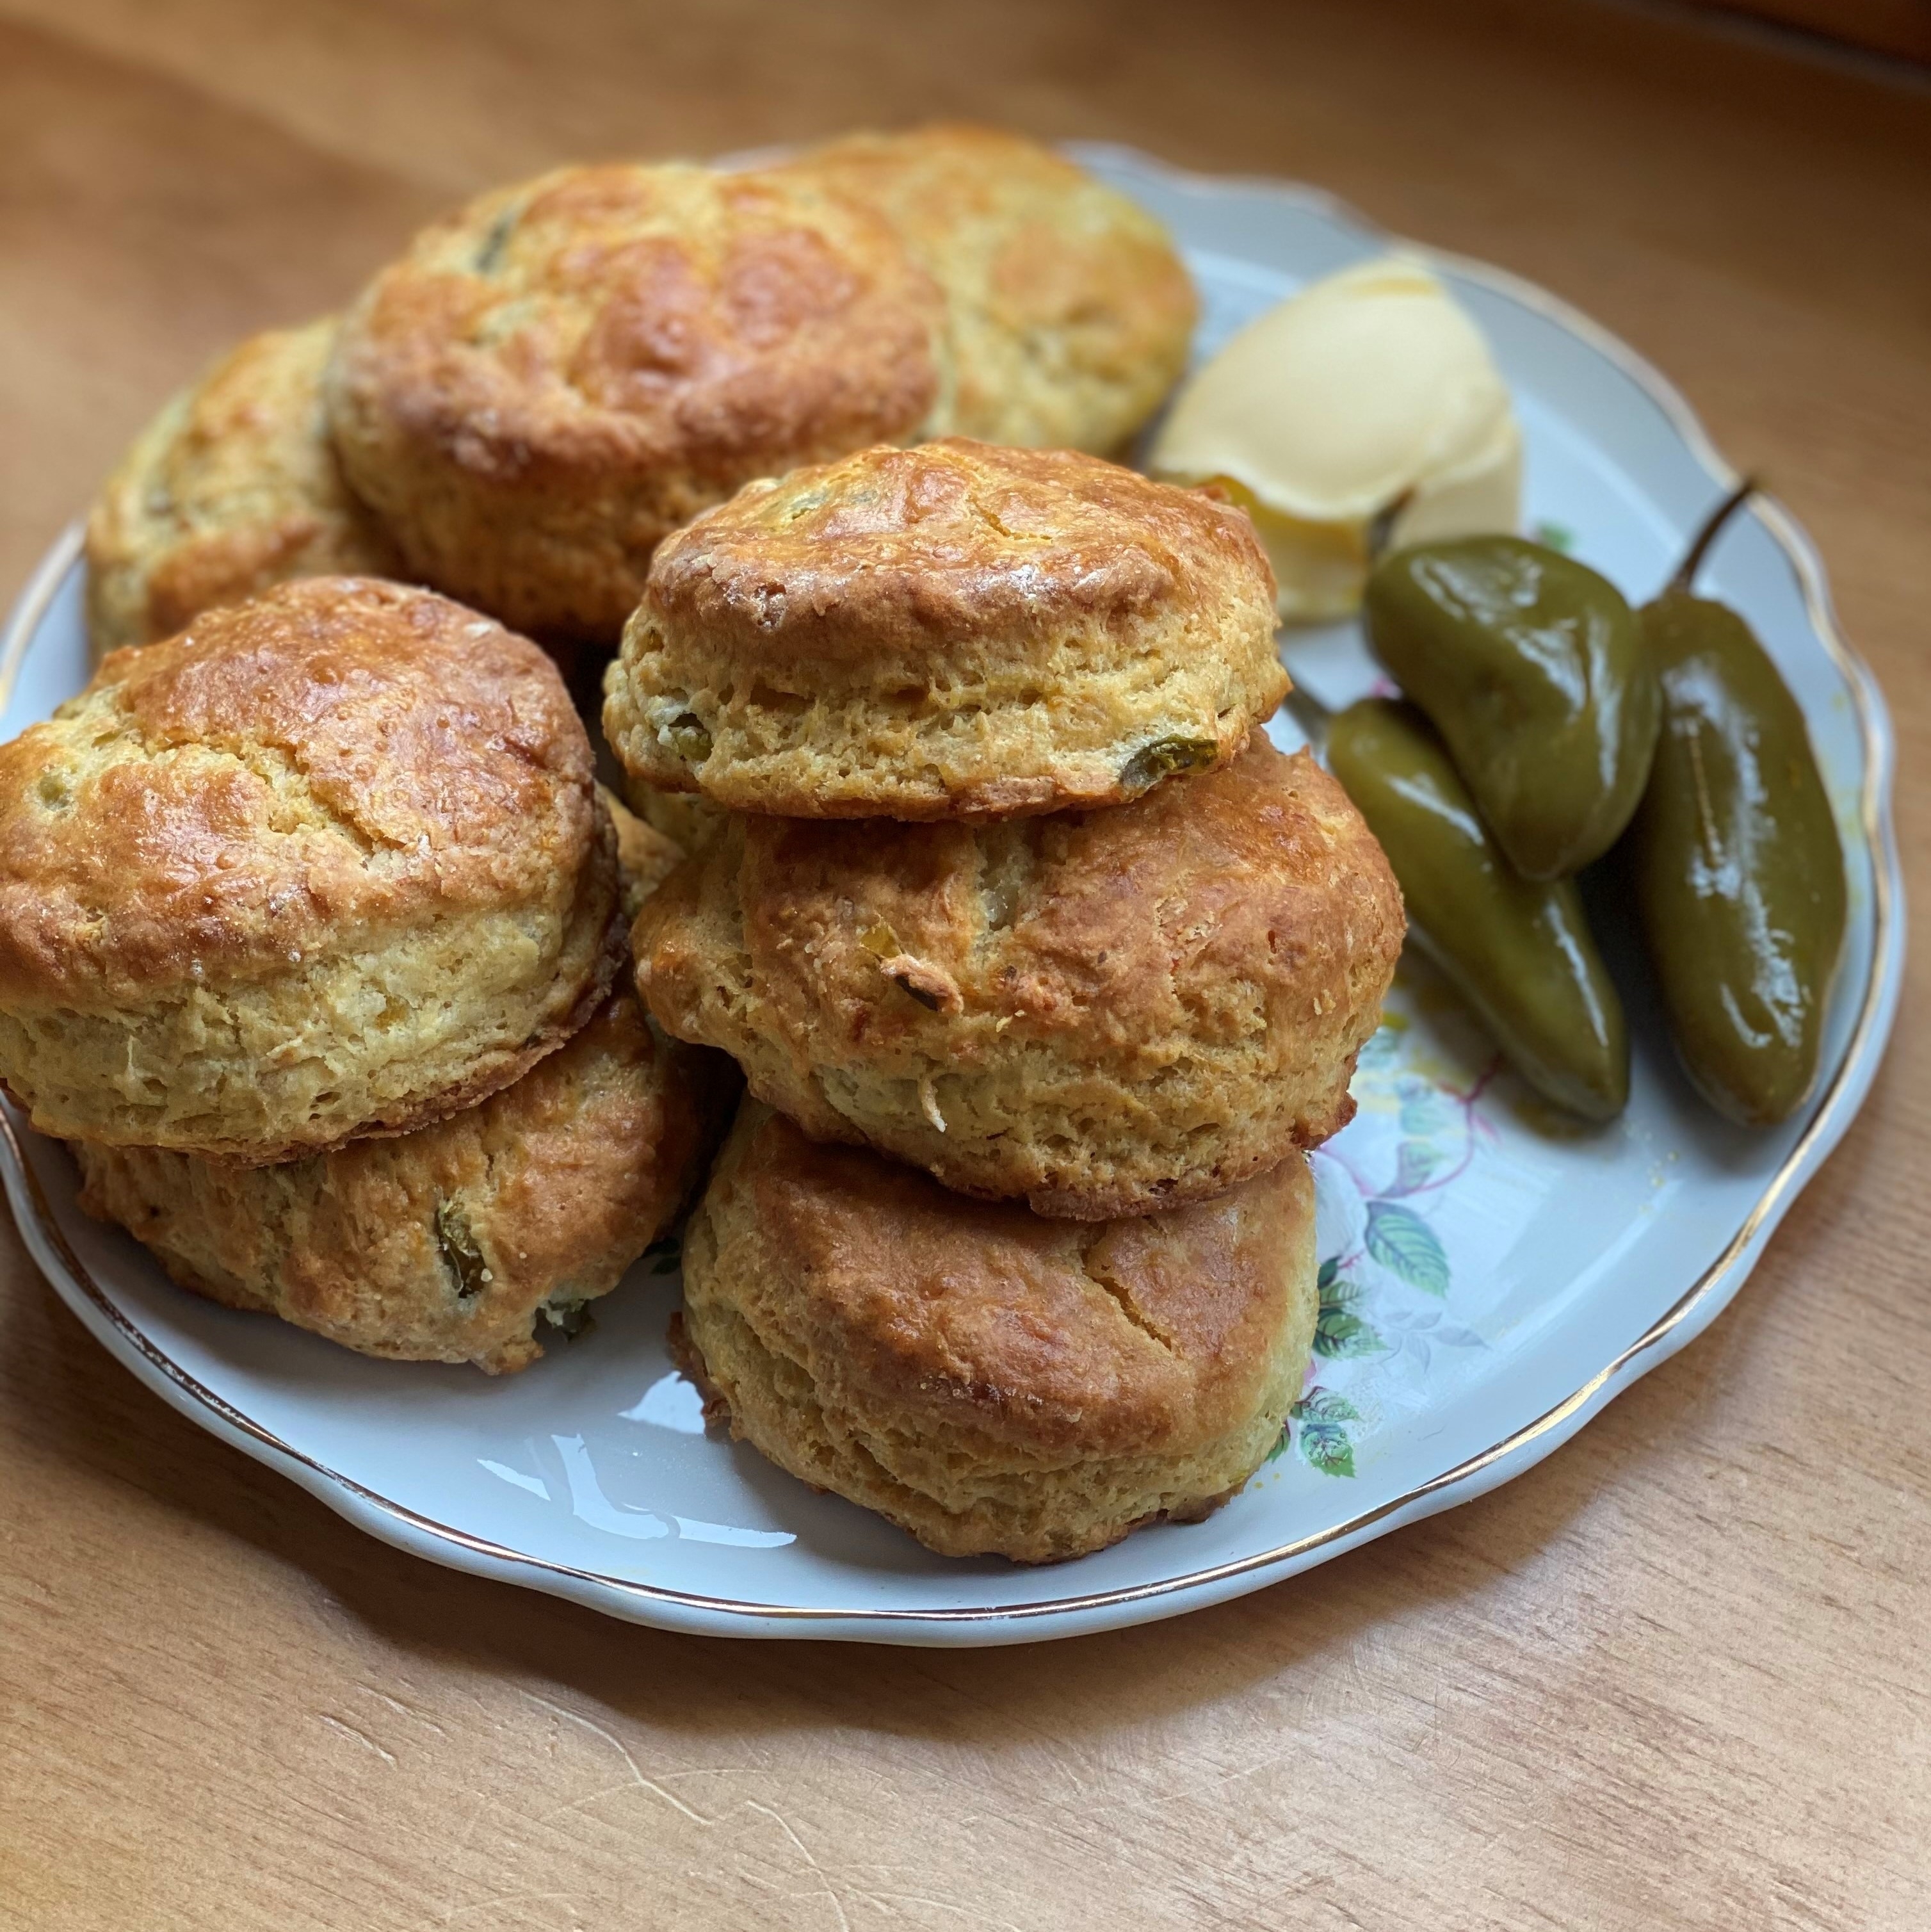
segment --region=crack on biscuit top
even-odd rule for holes
[[[1175,1338],[1157,1325],[1140,1305],[1121,1273],[1110,1265],[1110,1258],[1105,1251],[1115,1223],[1093,1223],[1083,1230],[1078,1262],[1085,1278],[1110,1299],[1129,1326],[1153,1342],[1165,1354],[1177,1362],[1182,1358]]]

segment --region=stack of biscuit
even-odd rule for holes
[[[419,235],[340,316],[247,342],[162,412],[108,484],[88,530],[94,682],[0,754],[0,1079],[78,1155],[88,1208],[130,1228],[184,1285],[376,1354],[519,1368],[671,1223],[721,1122],[730,1054],[751,1090],[688,1228],[680,1349],[718,1419],[794,1474],[880,1512],[940,1552],[1047,1561],[1101,1547],[1148,1520],[1198,1518],[1240,1486],[1275,1442],[1305,1375],[1315,1313],[1312,1191],[1303,1151],[1337,1129],[1402,936],[1400,898],[1377,846],[1335,784],[1258,730],[1284,694],[1267,560],[1238,509],[1114,466],[1183,368],[1196,308],[1186,268],[1156,221],[1065,160],[1018,136],[946,127],[848,138],[768,167],[574,166],[483,196]],[[619,642],[603,722],[646,825],[601,800],[558,666],[591,668]]]
[[[1258,730],[1288,688],[1273,646],[1273,584],[1250,523],[1238,509],[1082,454],[949,440],[870,451],[752,486],[661,544],[607,686],[605,732],[647,814],[681,796],[709,812],[702,844],[646,904],[632,935],[640,989],[667,1032],[731,1054],[750,1093],[685,1238],[682,1351],[717,1418],[794,1474],[876,1509],[939,1552],[1051,1561],[1103,1546],[1148,1520],[1198,1519],[1240,1487],[1274,1444],[1302,1384],[1316,1317],[1312,1187],[1303,1152],[1345,1123],[1355,1055],[1374,1028],[1404,933],[1399,895],[1380,850],[1340,789],[1308,756],[1283,757]]]
[[[659,1036],[625,983],[624,928],[676,850],[598,795],[589,739],[550,660],[496,623],[430,593],[363,578],[319,577],[208,614],[174,639],[109,654],[85,692],[0,750],[0,1076],[39,1129],[73,1144],[88,1210],[128,1227],[184,1286],[235,1306],[263,1309],[367,1353],[514,1370],[541,1353],[541,1330],[571,1328],[676,1215],[702,1166],[719,1098],[712,1059]]]

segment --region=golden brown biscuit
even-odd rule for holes
[[[1184,369],[1198,304],[1186,268],[1160,223],[1134,202],[1049,148],[1013,134],[982,127],[940,124],[899,134],[861,134],[807,152],[786,170],[823,182],[885,214],[946,293],[947,315],[940,394],[928,430],[1017,446],[1072,448],[1108,455],[1120,452],[1158,407]]]
[[[335,440],[351,482],[386,520],[411,568],[427,581],[533,634],[613,640],[639,596],[652,550],[663,536],[751,478],[918,431],[935,396],[938,292],[881,218],[808,180],[758,172],[724,176],[691,166],[573,167],[484,196],[418,236],[403,260],[379,274],[346,320],[327,386]]]
[[[1273,646],[1273,580],[1249,520],[1222,502],[1072,452],[1016,451],[950,439],[907,450],[881,448],[748,488],[662,545],[606,685],[605,735],[632,776],[666,790],[697,790],[728,808],[802,817],[996,818],[1123,801],[1177,770],[1207,770],[1234,756],[1289,688]]]
[[[1096,1220],[1207,1198],[1333,1134],[1352,1116],[1348,1087],[1359,1048],[1373,1031],[1404,935],[1400,893],[1380,848],[1339,786],[1304,753],[1288,758],[1260,737],[1231,767],[1165,785],[1132,806],[982,826],[839,824],[740,818],[647,903],[634,933],[640,990],[667,1030],[732,1054],[756,1095],[822,1139],[865,1143],[925,1168],[949,1187],[985,1197],[1024,1196],[1040,1213]]]
[[[250,603],[207,613],[179,638],[109,655],[84,692],[0,750],[0,1076],[50,1134],[267,1162],[427,1124],[505,1087],[569,1036],[599,1005],[622,954],[613,829],[594,794],[590,745],[553,665],[534,645],[433,594],[363,579],[323,577],[284,586]]]
[[[206,608],[240,601],[284,580],[323,574],[392,575],[400,566],[391,545],[346,486],[327,438],[320,379],[335,337],[336,318],[327,317],[299,328],[262,333],[244,341],[169,403],[134,442],[104,487],[89,519],[86,540],[89,631],[96,660],[112,649],[172,636]]]
[[[715,1418],[802,1480],[878,1511],[940,1553],[1049,1562],[1097,1550],[1153,1520],[1197,1520],[1236,1492],[1275,1444],[1306,1375],[1317,1312],[1313,1186],[1300,1155],[1214,1202],[1168,1214],[1093,1225],[1045,1220],[1017,1205],[973,1204],[868,1152],[814,1144],[782,1118],[747,1102],[685,1234],[682,1351]]]
[[[661,1040],[629,993],[619,992],[566,1046],[483,1103],[424,1130],[268,1167],[246,1168],[157,1149],[74,1144],[86,1212],[123,1226],[153,1250],[178,1283],[230,1306],[264,1310],[361,1352],[394,1359],[472,1363],[493,1374],[520,1370],[542,1354],[542,1334],[576,1326],[583,1304],[604,1294],[674,1218],[697,1178],[727,1073],[717,1058]]]

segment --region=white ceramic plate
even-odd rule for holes
[[[373,1363],[269,1320],[221,1310],[173,1288],[130,1240],[79,1214],[70,1160],[9,1112],[0,1118],[0,1167],[23,1234],[55,1287],[106,1348],[185,1414],[289,1476],[373,1534],[430,1559],[558,1594],[629,1619],[704,1633],[975,1645],[1063,1636],[1173,1615],[1269,1584],[1514,1476],[1561,1443],[1622,1388],[1700,1332],[1739,1288],[1787,1206],[1843,1133],[1869,1088],[1897,1004],[1903,953],[1900,892],[1888,809],[1892,741],[1879,693],[1833,625],[1821,566],[1789,516],[1762,502],[1722,540],[1702,585],[1746,613],[1800,698],[1839,809],[1850,867],[1852,914],[1817,1097],[1801,1118],[1768,1133],[1731,1130],[1697,1102],[1675,1072],[1655,1016],[1636,1003],[1634,1098],[1625,1120],[1601,1132],[1560,1126],[1534,1108],[1438,988],[1405,968],[1388,1025],[1363,1058],[1357,1120],[1317,1157],[1324,1303],[1321,1355],[1282,1449],[1234,1503],[1201,1526],[1156,1527],[1078,1563],[1039,1570],[935,1558],[884,1523],[701,1432],[695,1396],[673,1373],[662,1343],[677,1284],[643,1270],[599,1307],[595,1327],[520,1377],[493,1382],[467,1369]],[[1549,296],[1491,268],[1432,256],[1486,329],[1516,397],[1528,440],[1528,518],[1640,598],[1661,584],[1702,514],[1733,478],[1679,397],[1630,352]],[[1285,185],[1192,178],[1121,150],[1085,148],[1080,158],[1164,215],[1183,241],[1207,302],[1201,351],[1301,282],[1387,245],[1387,238],[1322,195]],[[46,714],[86,678],[76,540],[70,535],[28,587],[0,653],[6,736]],[[1290,661],[1319,696],[1345,702],[1372,680],[1351,626],[1294,640]]]

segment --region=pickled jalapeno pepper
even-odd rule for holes
[[[1498,845],[1525,878],[1545,880],[1569,876],[1606,851],[1626,827],[1642,793],[1657,734],[1659,694],[1636,616],[1616,588],[1594,571],[1555,550],[1512,536],[1490,536],[1421,544],[1393,553],[1378,563],[1368,582],[1363,610],[1369,646],[1407,695],[1433,722]]]
[[[1644,638],[1660,677],[1663,717],[1660,740],[1643,798],[1626,841],[1633,895],[1681,1061],[1695,1085],[1717,1109],[1741,1123],[1764,1124],[1786,1118],[1808,1094],[1817,1073],[1826,998],[1843,944],[1848,910],[1844,860],[1837,825],[1800,707],[1744,619],[1724,604],[1693,594],[1694,574],[1719,530],[1750,491],[1747,484],[1723,505],[1705,529],[1675,580],[1640,614]]]
[[[1338,713],[1326,728],[1327,762],[1384,848],[1404,893],[1411,932],[1490,1028],[1507,1056],[1529,1084],[1551,1102],[1593,1120],[1607,1121],[1623,1110],[1629,1094],[1629,1046],[1623,1010],[1588,926],[1577,887],[1570,880],[1535,882],[1520,876],[1493,839],[1441,740],[1415,707],[1384,699],[1366,699]]]

